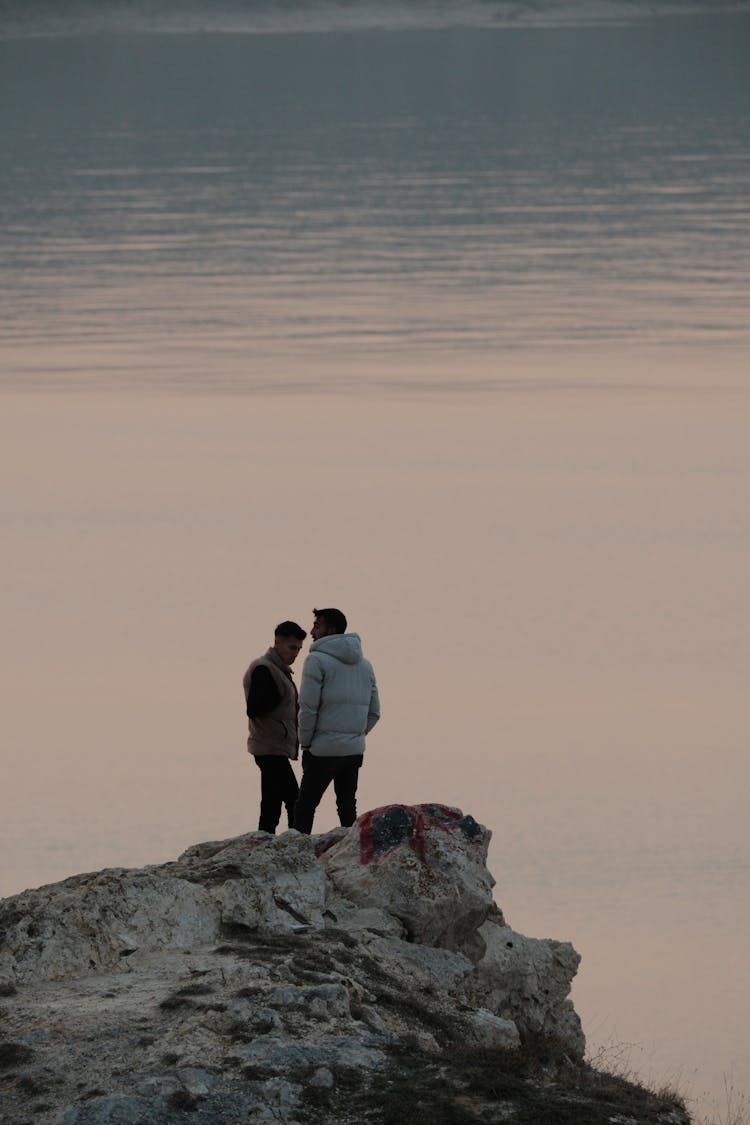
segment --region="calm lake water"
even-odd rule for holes
[[[594,1055],[603,1048],[654,1082],[674,1081],[715,1121],[726,1081],[750,1097],[748,938],[750,934],[747,729],[750,284],[750,18],[739,16],[651,19],[633,25],[268,34],[109,34],[0,39],[0,442],[3,539],[3,786],[0,792],[0,895],[94,867],[164,861],[198,839],[225,837],[255,827],[258,782],[245,757],[241,673],[285,616],[309,625],[313,604],[341,604],[379,672],[385,719],[370,740],[359,806],[439,799],[463,808],[494,829],[490,861],[505,914],[522,932],[571,939],[584,957],[574,996]],[[327,798],[315,826],[329,828],[336,816]]]
[[[558,351],[563,346],[631,344],[711,349],[747,349],[749,339],[747,226],[749,86],[746,50],[750,17],[655,21],[634,27],[266,36],[104,36],[0,42],[2,360],[5,382],[22,386],[83,382],[245,388],[311,383],[294,359],[345,368],[352,357],[408,356],[489,354],[500,371],[508,354],[521,349]]]

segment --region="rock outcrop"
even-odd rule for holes
[[[562,1073],[583,1073],[584,1034],[567,994],[580,957],[567,942],[527,938],[510,928],[494,900],[486,861],[490,832],[468,816],[442,805],[390,806],[363,815],[352,828],[309,838],[292,831],[274,838],[262,832],[191,847],[175,862],[137,870],[106,870],[26,892],[0,902],[0,1120],[5,1125],[161,1125],[185,1118],[212,1124],[399,1121],[388,1112],[389,1099],[428,1098],[438,1090],[442,1104],[464,1106],[450,1121],[513,1120],[517,1096],[496,1076],[496,1091],[474,1091],[475,1067],[538,1091]]]

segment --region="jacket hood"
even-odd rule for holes
[[[346,664],[356,664],[363,659],[361,640],[358,634],[354,633],[328,635],[314,642],[310,649],[311,653],[320,652],[333,657]]]

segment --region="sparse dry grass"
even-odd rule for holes
[[[722,1106],[714,1113],[702,1116],[699,1120],[698,1125],[750,1125],[750,1107],[746,1095],[736,1089],[732,1080],[724,1075],[724,1101]]]
[[[680,1105],[685,1106],[692,1125],[750,1125],[750,1107],[747,1096],[736,1088],[732,1080],[725,1075],[723,1086],[723,1100],[716,1109],[707,1113],[703,1110],[696,1112],[689,1110],[690,1103],[696,1100],[680,1088],[684,1085],[679,1078],[659,1089],[653,1088],[638,1075],[631,1063],[632,1053],[640,1048],[639,1044],[618,1042],[611,1040],[601,1046],[587,1059],[593,1069],[614,1075],[628,1082],[644,1086],[658,1096],[675,1099]]]

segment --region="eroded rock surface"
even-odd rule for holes
[[[318,836],[253,834],[193,846],[174,862],[138,870],[111,870],[81,875],[0,901],[0,1120],[5,1125],[161,1125],[183,1119],[220,1125],[243,1121],[277,1123],[380,1121],[399,1081],[414,1065],[421,1077],[434,1067],[436,1090],[465,1050],[501,1069],[530,1042],[544,1043],[551,1069],[580,1066],[584,1043],[578,1018],[567,997],[579,958],[569,943],[528,938],[511,930],[492,897],[493,880],[485,865],[490,832],[458,810],[439,805],[392,806],[364,814],[352,828]],[[512,1098],[496,1099],[496,1115],[477,1120],[513,1120]],[[459,1076],[448,1083],[466,1101]]]

